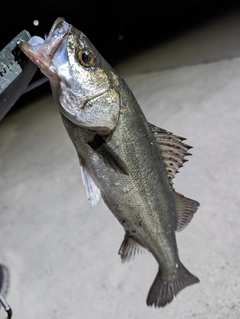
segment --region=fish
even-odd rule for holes
[[[49,79],[54,99],[58,107],[65,128],[76,150],[80,165],[82,178],[90,204],[94,206],[102,199],[124,229],[124,238],[118,252],[123,262],[129,261],[134,255],[144,251],[150,252],[158,264],[158,271],[147,296],[146,302],[148,306],[163,307],[170,303],[179,292],[186,287],[199,282],[198,278],[187,270],[181,261],[179,256],[176,239],[176,231],[181,231],[189,224],[200,204],[196,201],[175,191],[173,181],[175,175],[187,160],[191,146],[185,143],[185,138],[179,136],[148,122],[146,117],[129,87],[124,80],[105,60],[90,41],[85,34],[60,17],[54,23],[46,39],[34,35],[28,42],[19,41],[18,45],[28,58],[32,60]]]

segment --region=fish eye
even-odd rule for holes
[[[77,55],[77,60],[78,58],[79,63],[86,67],[91,67],[95,65],[95,56],[93,52],[89,49],[83,49],[79,51]]]

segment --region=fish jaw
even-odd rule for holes
[[[120,99],[116,89],[116,83],[113,85],[109,79],[109,66],[99,54],[95,48],[83,33],[69,24],[62,18],[58,18],[53,25],[48,35],[45,40],[39,37],[34,36],[28,42],[20,41],[18,44],[20,48],[40,69],[43,74],[48,77],[51,85],[53,95],[61,113],[71,121],[77,125],[87,129],[96,131],[100,134],[107,135],[116,127],[119,116],[120,106]],[[86,50],[91,51],[95,58],[96,64],[90,67],[86,67],[80,63],[77,56],[81,52]],[[112,78],[114,83],[114,75]]]
[[[57,81],[57,73],[51,66],[54,55],[59,48],[62,42],[67,36],[71,29],[71,25],[66,22],[63,18],[58,18],[53,25],[48,35],[45,40],[38,36],[34,36],[27,42],[20,40],[18,43],[18,45],[25,55],[32,61],[40,68],[41,72],[54,82]]]

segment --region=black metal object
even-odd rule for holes
[[[17,35],[13,40],[8,43],[0,53],[0,121],[5,116],[22,94],[25,90],[32,78],[37,69],[37,68],[21,51],[17,46],[17,42],[21,39],[28,41],[30,38],[30,33],[24,30]]]
[[[0,294],[0,303],[3,307],[7,314],[7,317],[4,319],[11,319],[12,317],[12,312],[11,307],[10,307],[5,299],[1,293]]]

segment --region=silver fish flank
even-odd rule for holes
[[[80,164],[83,181],[89,201],[95,206],[101,197],[125,230],[125,236],[119,250],[122,261],[128,261],[133,255],[142,250],[147,249],[155,258],[159,266],[159,270],[147,296],[147,305],[162,307],[171,302],[176,295],[184,288],[200,281],[189,272],[180,261],[177,246],[175,232],[184,229],[191,220],[198,207],[199,203],[176,192],[172,181],[176,173],[186,160],[190,146],[184,143],[184,138],[175,135],[148,122],[130,89],[122,78],[103,58],[85,35],[62,18],[58,18],[53,25],[48,36],[45,40],[39,37],[32,37],[28,43],[20,41],[19,46],[24,53],[34,62],[49,79],[54,97],[59,109],[65,127],[76,149]]]

